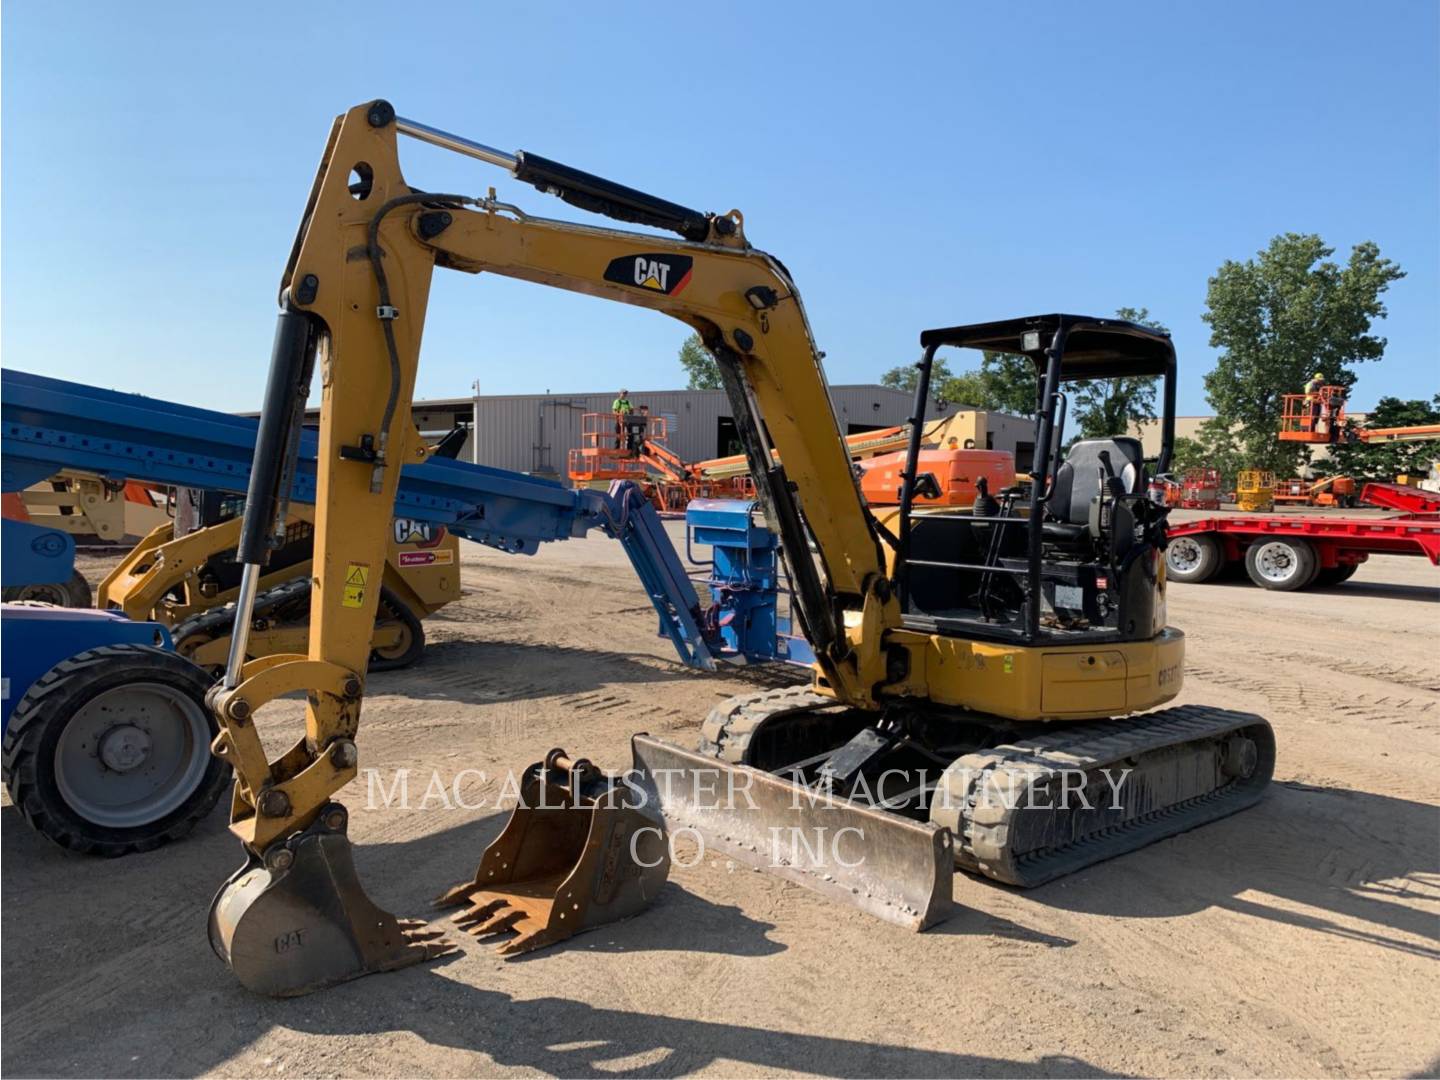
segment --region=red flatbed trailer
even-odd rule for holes
[[[1214,579],[1226,569],[1243,565],[1252,582],[1265,588],[1283,591],[1340,584],[1354,574],[1357,567],[1375,553],[1421,555],[1440,566],[1440,499],[1426,492],[1389,485],[1368,485],[1362,496],[1364,501],[1409,512],[1385,518],[1359,518],[1313,515],[1229,515],[1171,524],[1166,555],[1168,580],[1195,583]]]

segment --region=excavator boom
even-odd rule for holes
[[[222,729],[214,747],[236,770],[231,826],[249,859],[212,908],[212,941],[247,983],[270,993],[298,992],[425,958],[447,946],[375,908],[360,888],[349,861],[345,811],[331,797],[358,773],[357,732],[388,521],[401,468],[429,456],[409,414],[431,277],[435,268],[496,273],[659,310],[691,325],[717,357],[768,516],[778,529],[790,566],[797,615],[812,642],[824,683],[848,699],[866,703],[885,675],[880,628],[899,621],[880,546],[843,452],[834,415],[797,419],[789,402],[828,400],[815,346],[795,287],[778,262],[746,244],[740,213],[701,214],[525,152],[509,155],[396,116],[389,104],[378,100],[336,118],[281,282],[279,318],[237,556],[243,569],[226,672],[210,699]],[[315,559],[308,654],[245,659],[251,612],[268,552],[283,535],[304,405],[317,370],[322,390],[315,514]],[[586,210],[679,233],[679,240],[535,218],[493,197],[420,193],[402,178],[396,145],[400,133],[444,146],[495,165]],[[264,951],[272,929],[304,910],[315,918],[307,962],[276,977],[236,961]],[[271,761],[261,745],[253,717],[266,703],[295,690],[307,695],[305,732],[286,753]],[[334,895],[313,896],[323,880],[334,883]],[[652,882],[654,877],[620,874],[621,882]],[[797,491],[816,493],[802,508]]]

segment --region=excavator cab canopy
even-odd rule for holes
[[[1149,480],[1167,471],[1174,443],[1176,357],[1169,335],[1128,321],[1067,314],[1050,314],[924,331],[915,413],[922,425],[935,353],[942,347],[970,348],[1028,357],[1036,374],[1033,453],[1028,491],[1002,491],[999,512],[947,518],[936,513],[914,516],[915,499],[928,488],[918,469],[919,438],[912,432],[900,504],[894,575],[908,627],[983,639],[1069,642],[1148,639],[1153,632],[1158,591],[1147,581],[1129,580],[1139,563],[1129,555],[1141,543],[1154,550],[1163,538],[1164,511],[1148,498]],[[1063,384],[1080,380],[1111,380],[1150,377],[1161,381],[1160,449],[1153,465],[1144,458],[1141,440],[1124,432],[1071,440],[1064,429],[1069,402]]]
[[[922,331],[921,347],[952,346],[1028,356],[1034,362],[1038,375],[1044,374],[1048,363],[1047,354],[1060,331],[1064,330],[1059,371],[1061,381],[1139,376],[1172,376],[1176,365],[1174,347],[1168,334],[1127,321],[1066,314],[1051,314]]]
[[[1079,380],[1104,380],[1133,377],[1159,377],[1162,381],[1161,444],[1155,471],[1163,474],[1168,468],[1174,441],[1176,354],[1169,334],[1120,319],[1055,313],[922,331],[920,340],[927,353],[946,346],[1027,356],[1035,366],[1037,378],[1036,417],[1042,423],[1048,416],[1052,430],[1057,420],[1063,425],[1063,409],[1058,418],[1053,415],[1052,402],[1047,401],[1046,386],[1053,379],[1052,395],[1061,383]],[[1037,459],[1036,472],[1050,471]],[[1045,444],[1037,439],[1037,449]]]

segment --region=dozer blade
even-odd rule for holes
[[[401,920],[375,905],[365,894],[354,868],[345,807],[331,802],[311,826],[254,857],[225,883],[212,903],[208,922],[211,945],[249,991],[277,997],[297,996],[371,973],[388,971],[455,952],[455,946],[419,920]]]
[[[672,832],[695,830],[709,848],[749,866],[765,870],[899,925],[918,931],[948,918],[952,912],[953,840],[947,829],[837,798],[777,775],[703,756],[643,734],[632,739],[636,767],[650,780]]]
[[[669,855],[663,820],[653,798],[639,785],[626,786],[606,777],[584,760],[571,761],[562,750],[555,750],[525,771],[518,803],[499,836],[484,851],[473,879],[455,886],[436,900],[438,907],[464,906],[453,921],[477,938],[514,931],[515,936],[497,945],[497,953],[511,957],[556,943],[588,929],[637,914],[652,902],[668,877]]]

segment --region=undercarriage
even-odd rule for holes
[[[791,688],[731,699],[712,710],[703,728],[699,754],[732,765],[747,766],[784,778],[803,791],[820,790],[839,801],[946,828],[954,836],[953,861],[961,869],[1012,885],[1034,886],[1249,807],[1260,798],[1273,772],[1276,745],[1270,725],[1258,715],[1202,706],[1178,706],[1122,719],[1065,723],[1019,723],[962,711],[898,705],[881,715],[848,708],[808,689]]]

